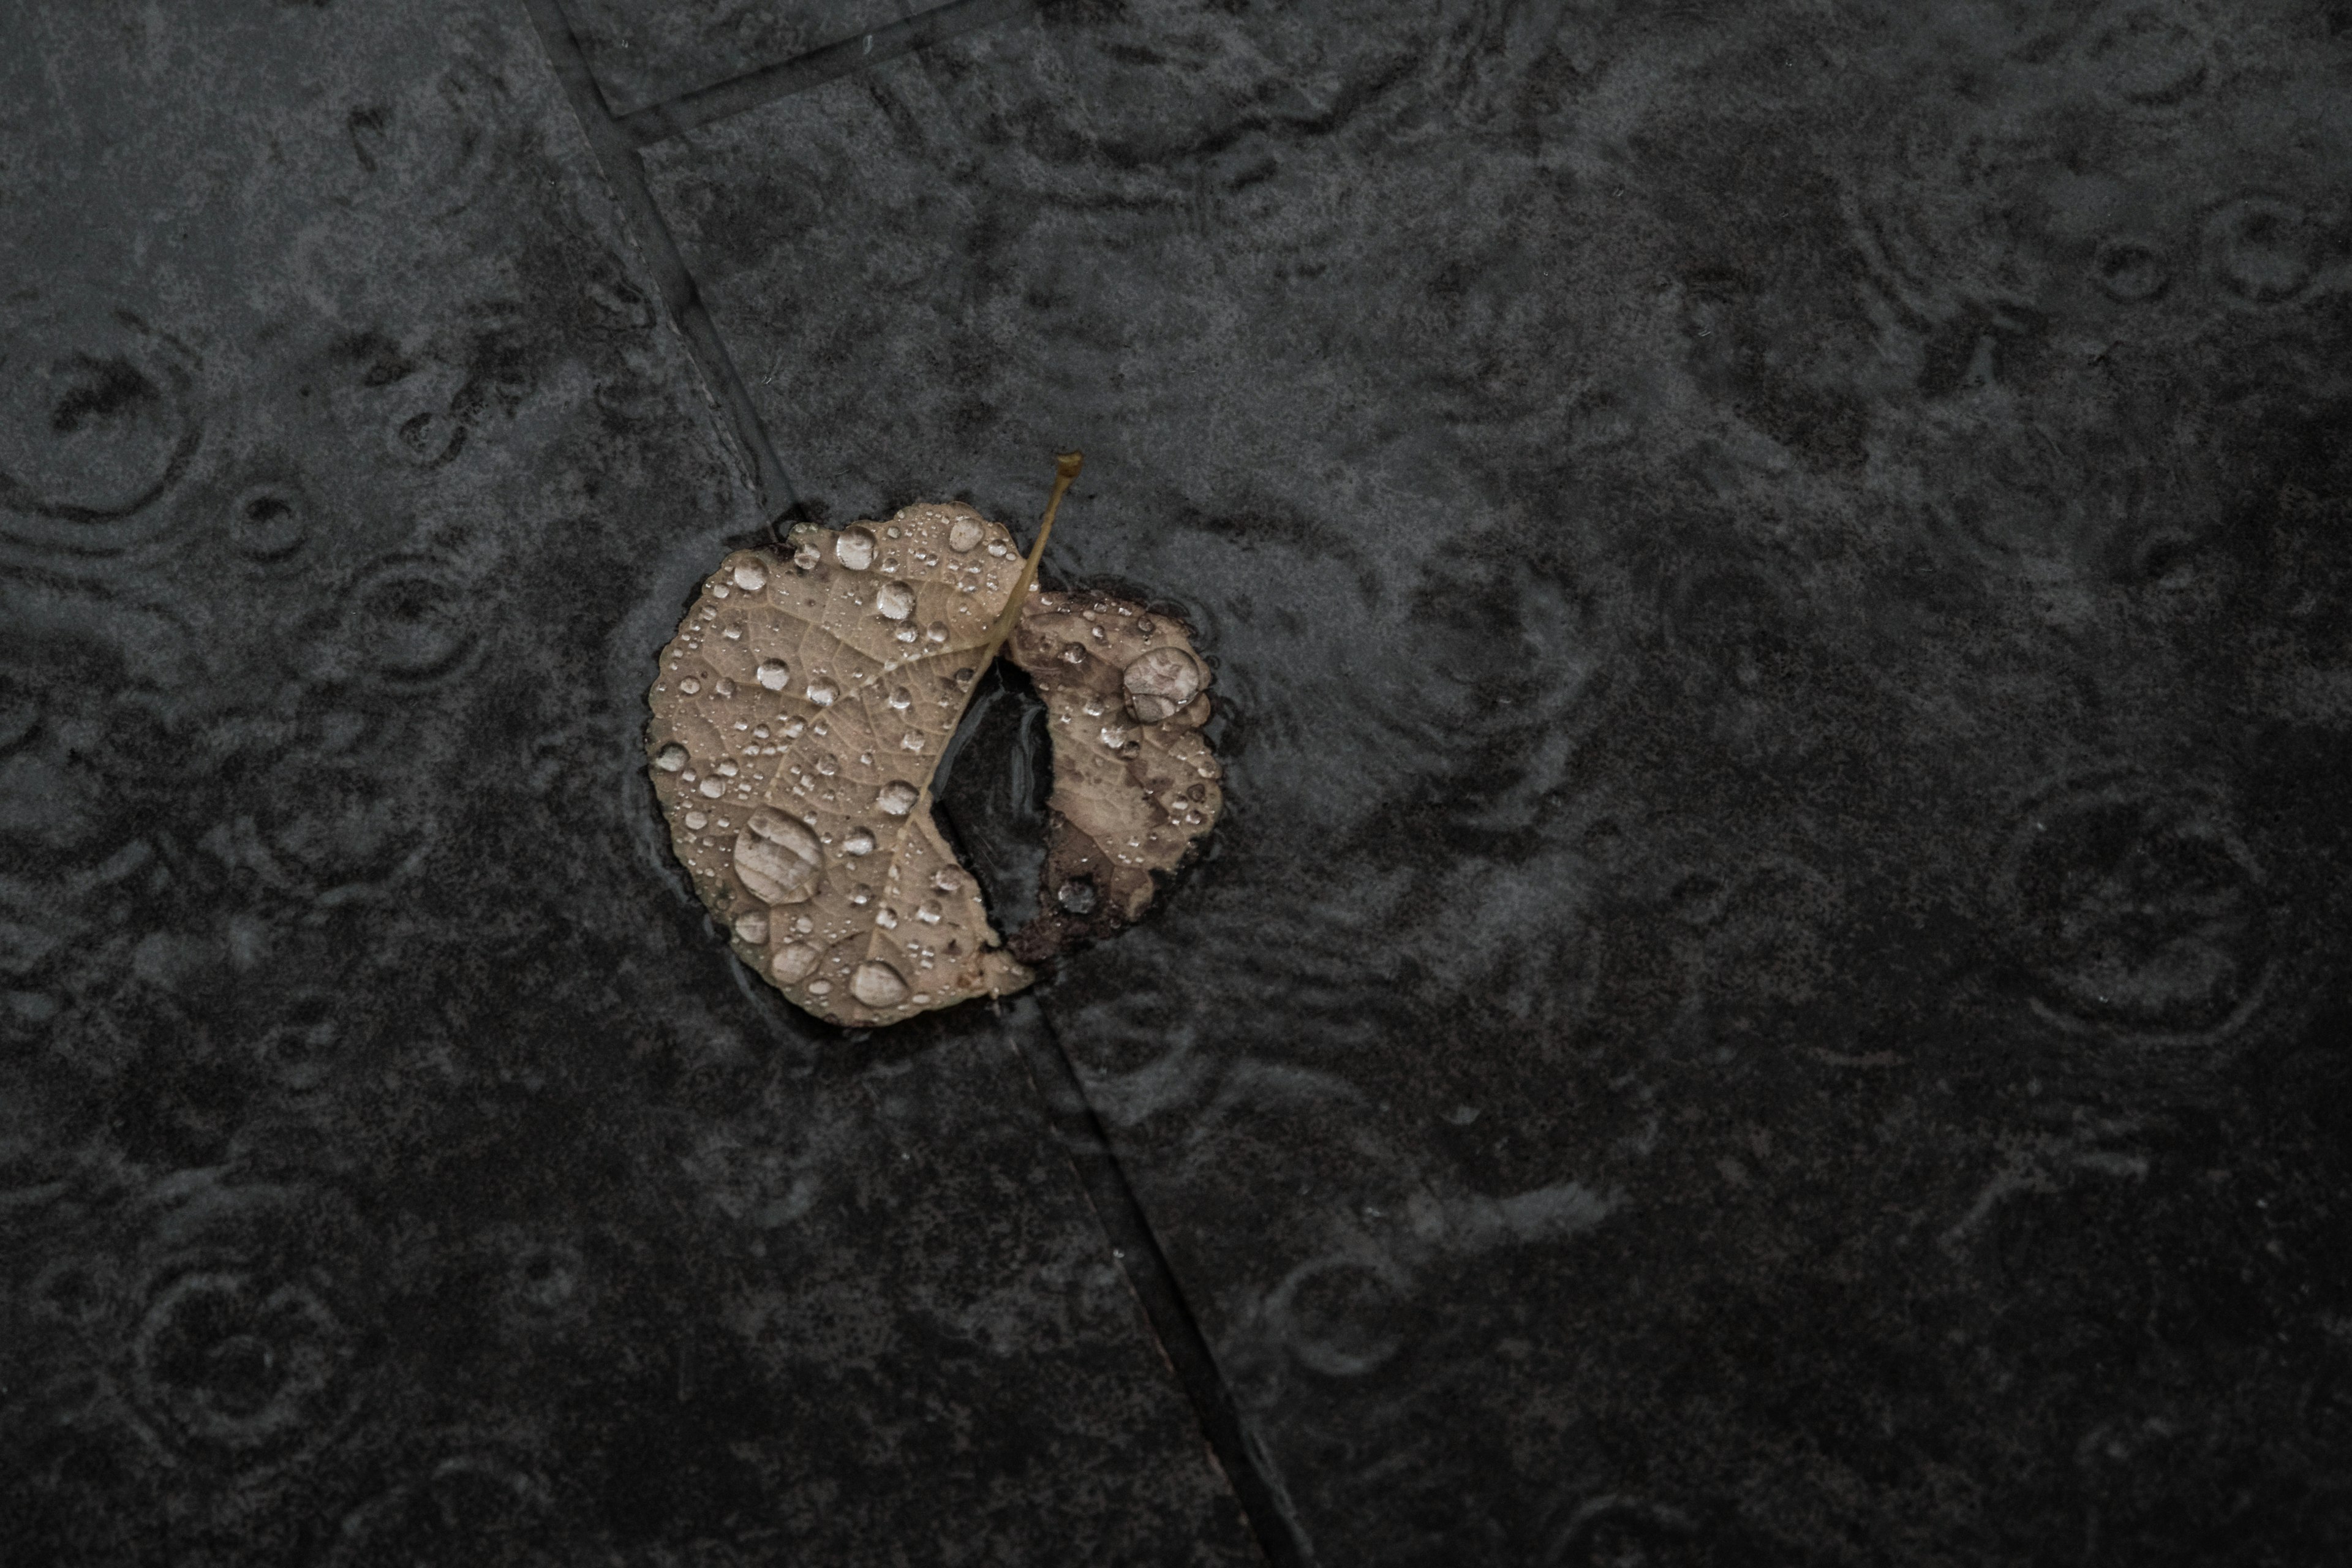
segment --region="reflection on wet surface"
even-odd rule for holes
[[[1652,21],[1602,9],[1501,21],[1460,6],[1338,36],[1289,13],[1166,7],[963,38],[648,150],[653,189],[725,332],[773,376],[754,392],[763,420],[845,512],[925,485],[1012,494],[1012,453],[1082,441],[1097,526],[1057,542],[1054,569],[1182,598],[1226,703],[1229,815],[1151,922],[1073,959],[1042,994],[1308,1539],[1360,1561],[1794,1560],[2069,1538],[2118,1497],[2071,1476],[2071,1436],[2032,1457],[2003,1447],[2018,1420],[2079,1434],[2116,1418],[2109,1392],[2020,1381],[2035,1354],[1985,1325],[2016,1311],[2129,1363],[2140,1342],[2091,1304],[2186,1289],[2169,1259],[2237,1223],[2204,1161],[2284,1203],[2320,1136],[2281,1090],[2335,1060],[2313,937],[2344,918],[2325,872],[2341,852],[2323,782],[2343,746],[2332,655],[2260,605],[2320,535],[2280,497],[2344,490],[2340,299],[2347,250],[2317,131],[2333,91],[2299,67],[2284,11],[2242,32],[2147,9]],[[2098,1188],[2121,1205],[2062,1293],[2028,1307],[1980,1249],[1914,1250]],[[1937,1464],[1921,1447],[1865,1455],[1832,1434],[1868,1423],[1951,1448],[2008,1522],[1910,1521]],[[2265,1321],[2314,1322],[2262,1287]],[[1121,73],[1148,38],[1159,85]],[[2078,1124],[2097,1140],[2024,1158]]]
[[[1201,1390],[1171,1382],[1061,1143],[1099,1124],[1244,1433],[1242,1481],[1275,1559],[1369,1563],[2336,1561],[2352,1540],[2344,1342],[2346,765],[2352,758],[2352,321],[2341,26],[2294,5],[1780,8],[1150,4],[1049,8],[836,74],[593,167],[533,35],[488,20],[432,27],[259,2],[168,46],[237,61],[101,180],[63,102],[125,92],[65,12],[13,69],[27,127],[11,275],[76,280],[0,310],[16,390],[0,402],[0,1226],[14,1258],[0,1448],[38,1539],[123,1562],[133,1521],[170,1517],[209,1543],[269,1521],[300,1561],[392,1561],[473,1531],[627,1560],[955,1559],[980,1531],[1006,1560],[1251,1561],[1234,1496],[1201,1457]],[[713,561],[769,539],[702,391],[735,380],[811,517],[839,526],[924,498],[1028,517],[1041,453],[1088,453],[1044,578],[1181,610],[1213,698],[1225,814],[1139,924],[1059,958],[1014,1025],[978,1006],[858,1035],[807,1024],[729,954],[730,934],[807,975],[820,954],[773,922],[714,929],[671,864],[640,756],[651,660]],[[740,79],[878,23],[850,7],[582,0],[577,100],[594,114]],[[941,771],[939,814],[1005,931],[1036,915],[1050,766],[1043,709],[999,666]],[[726,679],[836,711],[845,682],[789,649]],[[1168,664],[1120,681],[1098,720],[1179,710],[1196,672]],[[704,824],[782,898],[807,861],[777,835]],[[776,562],[872,571],[887,542],[855,529]],[[724,358],[689,363],[655,299],[706,306]],[[1075,1066],[1082,1105],[1029,1074],[1048,1036]],[[163,215],[218,246],[164,272]],[[1047,913],[1089,920],[1105,888],[1067,879]],[[877,773],[867,836],[915,805]],[[906,647],[948,633],[876,594]],[[596,176],[650,191],[625,227]]]
[[[1000,931],[1015,931],[1036,917],[1040,875],[1045,860],[1052,762],[1046,711],[1026,676],[1002,660],[982,676],[957,733],[940,762],[934,784],[935,810],[959,857],[980,879],[992,923]]]

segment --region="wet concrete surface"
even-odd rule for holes
[[[2321,1563],[2352,1553],[2347,830],[2352,828],[2352,10],[2304,0],[2244,6],[1058,4],[1009,13],[599,0],[415,13],[252,2],[195,22],[126,6],[5,11],[7,389],[0,447],[5,1092],[0,1092],[0,1558],[115,1563],[506,1560],[571,1563]],[[667,858],[635,745],[652,661],[699,573],[782,510],[829,523],[960,498],[1025,532],[1066,447],[1087,452],[1045,572],[1181,610],[1215,666],[1228,816],[1141,927],[1062,959],[1029,997],[861,1037],[814,1025],[738,968]],[[984,876],[1028,875],[1043,762],[1016,683],[971,725],[941,798]]]
[[[0,1097],[0,1562],[36,1563],[1249,1563],[1249,1539],[1013,1038],[983,1012],[862,1042],[822,1032],[733,968],[671,861],[641,768],[646,673],[709,559],[765,522],[527,16],[518,8],[253,5],[188,16],[26,7],[9,14],[5,596],[5,1068]]]

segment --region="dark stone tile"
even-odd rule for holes
[[[1047,574],[1172,600],[1216,659],[1231,816],[1144,928],[1064,963],[1040,1001],[1083,1071],[1279,1486],[1327,1563],[2318,1562],[2347,1551],[2345,1057],[2351,479],[2346,36],[2314,9],[2034,7],[1234,6],[1076,7],[940,47],[648,149],[656,193],[803,496],[836,521],[933,496],[1033,518],[1057,448],[1088,453]]]
[[[625,114],[883,28],[931,8],[931,0],[565,0],[565,8],[608,105],[615,114]]]
[[[871,1041],[820,1031],[735,967],[671,862],[638,754],[645,683],[697,576],[761,521],[520,9],[252,4],[188,9],[14,7],[0,56],[0,1561],[12,1564],[1241,1563],[1255,1556],[1004,1026],[980,1010]]]

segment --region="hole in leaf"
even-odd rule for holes
[[[1002,931],[1016,931],[1037,914],[1037,890],[1045,858],[1053,778],[1047,710],[1028,674],[1008,660],[998,660],[983,677],[960,727],[946,749],[934,783],[934,819],[979,880],[993,925]]]

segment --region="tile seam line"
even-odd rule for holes
[[[1042,0],[949,0],[883,26],[840,39],[784,60],[680,93],[669,99],[609,118],[634,146],[640,148],[856,74],[868,68],[917,52],[934,44],[1035,11]]]
[[[996,1003],[1003,1037],[1019,1063],[1050,1137],[1059,1149],[1177,1393],[1190,1408],[1204,1450],[1225,1487],[1265,1568],[1314,1568],[1315,1556],[1269,1462],[1261,1464],[1252,1435],[1147,1213],[1138,1197],[1055,1025],[1037,996],[1014,997],[1010,1018]],[[939,807],[952,845],[967,842],[964,825],[943,802]],[[959,739],[971,716],[969,710],[958,725]],[[951,757],[943,757],[940,772],[946,773]]]
[[[1133,1252],[1121,1270],[1180,1390],[1192,1405],[1205,1444],[1222,1472],[1268,1568],[1311,1568],[1315,1559],[1274,1478],[1256,1457],[1251,1433],[1157,1232],[1132,1186],[1099,1116],[1046,1008],[1031,997],[1045,1051],[1018,1050],[1051,1123],[1056,1098],[1071,1105],[1077,1125],[1063,1137],[1066,1156],[1077,1167],[1083,1159],[1098,1165],[1108,1192],[1097,1197],[1097,1184],[1078,1168],[1079,1186],[1108,1240]],[[1037,1058],[1042,1055],[1057,1082],[1051,1088],[1039,1078]]]
[[[540,39],[550,68],[582,129],[590,154],[610,188],[635,244],[714,402],[726,417],[753,471],[751,477],[766,518],[772,520],[798,504],[798,491],[751,398],[746,384],[700,297],[699,290],[653,196],[636,148],[608,109],[561,0],[521,0],[521,5]]]
[[[772,518],[798,502],[792,483],[650,192],[638,151],[670,135],[846,76],[949,37],[1035,9],[1036,0],[954,0],[893,25],[625,117],[613,115],[561,0],[522,0],[551,66],[614,195],[677,327],[753,462],[763,504]],[[1123,1271],[1244,1518],[1270,1568],[1299,1568],[1314,1560],[1259,1463],[1224,1376],[1051,1020],[1040,1005],[1037,1012],[1055,1075],[1080,1121],[1077,1141],[1106,1177],[1113,1217],[1081,1172],[1080,1186],[1107,1239],[1117,1237],[1138,1253],[1137,1262]],[[1019,1052],[1050,1121],[1052,1100],[1027,1051]],[[1198,1370],[1188,1375],[1178,1356]],[[631,121],[655,133],[632,131]],[[1080,1148],[1066,1151],[1076,1163]]]

